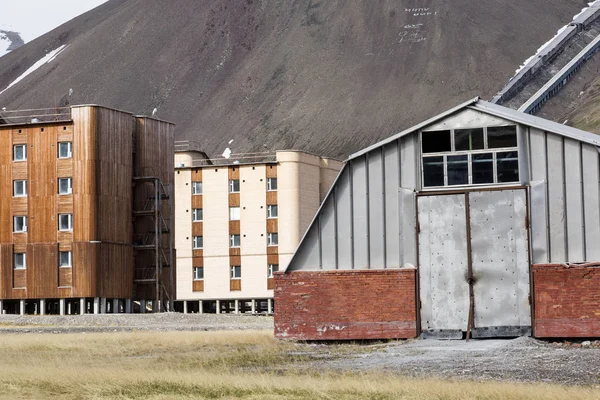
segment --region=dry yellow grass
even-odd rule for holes
[[[308,356],[302,356],[307,349],[302,344],[275,342],[271,332],[170,332],[163,333],[64,334],[60,335],[2,335],[0,342],[0,398],[129,399],[402,399],[418,400],[425,399],[454,400],[483,399],[589,399],[600,398],[598,391],[590,388],[537,385],[416,380],[375,372],[364,374],[340,373],[319,373],[307,367]],[[368,351],[357,346],[330,346],[312,351],[341,353],[349,351]]]

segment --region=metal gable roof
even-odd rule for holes
[[[509,120],[525,125],[536,128],[600,147],[600,135],[595,134],[568,126],[518,111],[481,100],[477,97],[470,100],[403,131],[370,146],[349,156],[348,160],[354,159],[401,138],[449,116],[463,109],[468,108]]]

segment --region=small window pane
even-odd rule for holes
[[[463,129],[455,130],[455,151],[462,151],[479,150],[484,149],[484,132],[482,128],[476,129]]]
[[[514,151],[515,152],[503,152],[497,153],[497,167],[498,183],[519,182],[519,177],[518,152]]]
[[[240,191],[240,184],[239,180],[231,180],[229,181],[230,189],[230,193],[235,193]]]
[[[62,267],[71,267],[71,252],[69,251],[61,251],[59,254],[59,266]]]
[[[194,236],[193,239],[193,249],[202,249],[203,247],[203,236]]]
[[[203,221],[203,209],[199,208],[195,209],[193,209],[193,222],[199,222]]]
[[[13,231],[16,232],[22,233],[27,231],[27,217],[25,216],[15,216],[13,219],[13,223],[14,227]]]
[[[506,126],[502,127],[490,127],[487,129],[488,143],[488,148],[504,148],[517,147],[516,126]]]
[[[230,219],[231,221],[240,220],[240,207],[230,207]]]
[[[237,279],[241,278],[241,266],[231,266],[231,278],[233,279]]]
[[[201,195],[202,193],[202,182],[192,182],[192,194],[195,195]]]
[[[240,247],[240,235],[234,234],[235,235],[230,235],[230,247]]]
[[[447,166],[448,184],[449,186],[456,185],[468,185],[468,155],[460,155],[458,156],[447,156]]]
[[[422,132],[422,151],[424,154],[429,153],[447,152],[451,151],[451,131],[448,130],[444,131]]]
[[[71,158],[72,156],[72,142],[61,142],[58,144],[59,150],[59,155],[58,153],[59,158]]]
[[[59,178],[59,194],[71,194],[72,192],[72,179],[70,178]]]
[[[444,163],[443,156],[438,156],[434,157],[423,157],[424,182],[424,186],[429,187],[444,186]]]
[[[267,218],[277,218],[278,216],[278,209],[277,205],[268,205],[267,208]]]
[[[27,181],[23,180],[15,180],[13,189],[14,191],[14,195],[15,197],[19,197],[26,196],[27,194]]]
[[[25,161],[27,158],[27,150],[26,145],[15,145],[13,148],[13,160],[16,161]]]
[[[203,267],[194,267],[194,280],[204,280]]]
[[[14,259],[13,268],[16,269],[25,269],[26,267],[26,253],[14,253]]]
[[[485,154],[472,154],[472,176],[473,184],[481,184],[492,183],[494,182],[493,167],[493,153],[487,153]]]
[[[277,189],[277,178],[267,178],[267,191],[276,191]]]
[[[272,278],[273,277],[273,273],[278,271],[279,269],[279,265],[277,264],[269,264],[268,267],[268,278]]]
[[[72,230],[72,215],[70,214],[59,214],[59,230],[62,231],[67,231]]]
[[[268,233],[268,246],[277,246],[278,244],[278,233]]]

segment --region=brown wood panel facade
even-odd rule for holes
[[[204,281],[202,280],[193,280],[192,283],[192,291],[195,292],[203,292],[204,290]]]
[[[241,291],[242,289],[242,284],[241,279],[230,279],[230,291]]]

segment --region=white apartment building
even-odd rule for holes
[[[273,312],[273,273],[286,266],[342,166],[342,162],[298,151],[278,151],[273,154],[246,154],[211,160],[192,142],[175,142],[175,244],[177,260],[175,309],[184,312]]]

